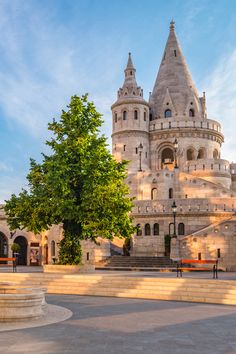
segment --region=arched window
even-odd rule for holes
[[[218,159],[218,150],[216,149],[214,149],[213,153],[213,157],[214,159]]]
[[[162,152],[161,156],[162,158],[162,163],[172,163],[174,160],[174,154],[172,149],[170,148],[165,148]]]
[[[184,223],[179,223],[178,226],[178,235],[184,235],[185,233],[185,227]]]
[[[157,200],[157,188],[153,188],[151,191],[151,199],[153,200]]]
[[[172,111],[170,109],[166,109],[168,110],[165,110],[164,117],[167,118],[172,117]]]
[[[157,223],[156,222],[153,226],[153,235],[156,235],[154,236],[159,235],[159,224]]]
[[[51,242],[51,257],[55,257],[55,242],[53,239]]]
[[[195,113],[193,109],[191,108],[189,111],[189,117],[194,117],[195,115]]]
[[[198,152],[198,154],[197,159],[201,159],[205,158],[205,149],[204,148],[200,148]]]
[[[173,197],[173,188],[169,188],[169,199],[172,199]]]
[[[1,231],[0,234],[0,257],[7,257],[8,253],[8,245],[7,238]]]
[[[151,233],[151,231],[150,224],[145,224],[145,236],[149,236]]]
[[[127,111],[123,111],[123,120],[127,120]]]
[[[187,159],[188,161],[196,159],[194,157],[194,150],[190,148],[190,149],[187,150]]]
[[[137,227],[137,231],[136,235],[138,236],[142,236],[142,230],[140,224],[137,224],[136,227]]]
[[[134,110],[134,119],[137,120],[138,118],[138,111],[136,110]]]

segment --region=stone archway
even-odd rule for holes
[[[9,256],[8,255],[8,245],[7,238],[1,231],[0,233],[0,256],[1,258]]]
[[[28,244],[27,239],[23,236],[18,236],[14,241],[14,243],[17,243],[20,247],[20,251],[18,257],[18,265],[27,265],[27,252]]]
[[[163,149],[161,153],[161,163],[162,169],[166,167],[168,168],[173,166],[174,160],[174,153],[172,149],[168,147],[167,147]]]

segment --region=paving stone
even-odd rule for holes
[[[48,303],[65,307],[73,312],[73,316],[65,321],[41,327],[15,330],[0,333],[0,353],[7,354],[78,354],[155,354],[170,354],[174,353],[187,354],[219,354],[236,353],[236,332],[235,328],[236,318],[236,307],[232,306],[201,304],[183,303],[176,302],[140,300],[69,295],[47,295]]]

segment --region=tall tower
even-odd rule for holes
[[[135,71],[131,57],[131,53],[129,53],[127,65],[125,71],[125,77],[123,85],[118,91],[117,100],[112,106],[113,131],[112,136],[112,153],[118,161],[125,160],[130,161],[128,167],[128,172],[133,173],[141,170],[143,171],[149,169],[150,162],[149,149],[149,105],[143,98],[143,90],[137,84],[135,76],[136,69]]]
[[[217,121],[207,118],[205,92],[200,98],[193,81],[175,33],[174,22],[170,22],[170,31],[158,73],[149,102],[150,108],[151,170],[169,169],[173,169],[175,156],[175,150],[172,142],[177,138],[179,144],[177,156],[177,164],[180,170],[206,179],[213,182],[220,183],[226,187],[230,187],[230,181],[228,169],[228,163],[220,159],[220,151],[224,138],[222,134],[220,125]]]

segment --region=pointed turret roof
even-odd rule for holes
[[[152,111],[153,118],[163,118],[165,109],[171,104],[173,111],[173,116],[184,116],[189,108],[194,107],[195,117],[200,117],[202,113],[201,105],[196,88],[192,79],[186,62],[176,36],[174,22],[171,20],[170,27],[170,31],[161,63],[154,87],[150,99],[150,104]],[[171,102],[165,102],[167,96],[171,98]]]
[[[124,71],[125,75],[125,77],[123,85],[118,91],[117,100],[114,104],[118,104],[125,100],[132,100],[138,101],[136,100],[142,101],[146,103],[143,98],[143,91],[139,85],[138,87],[135,76],[136,70],[133,64],[131,56],[131,53],[129,53],[128,58],[127,65]]]
[[[128,56],[128,60],[126,70],[128,69],[132,69],[136,71],[133,65],[132,58],[131,59],[131,54],[129,51]]]

